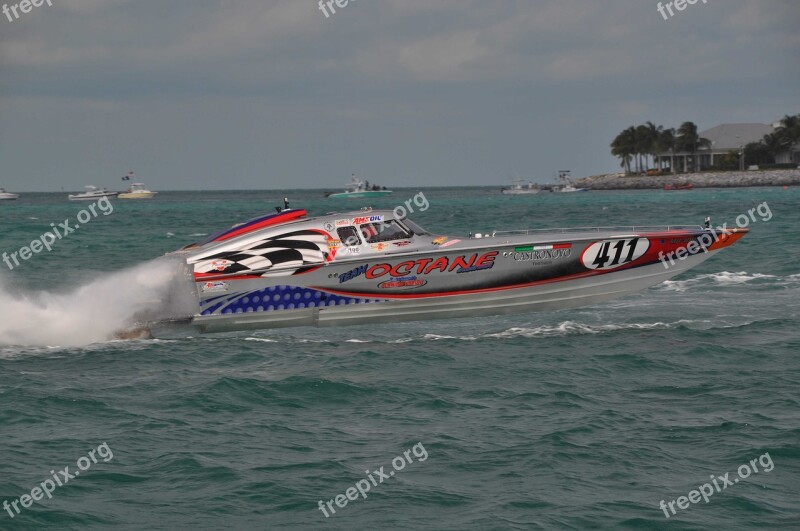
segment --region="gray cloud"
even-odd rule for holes
[[[353,170],[384,184],[500,184],[514,170],[533,180],[551,180],[554,171],[567,166],[576,176],[617,170],[618,164],[608,153],[608,142],[625,126],[650,120],[672,126],[691,119],[704,128],[728,121],[767,121],[798,110],[800,38],[796,31],[800,16],[795,0],[712,0],[692,6],[665,22],[651,0],[565,1],[355,0],[326,20],[313,0],[257,1],[57,0],[11,22],[0,18],[0,156],[4,162],[0,185],[20,190],[74,189],[88,183],[113,186],[130,168],[158,189],[340,186]]]

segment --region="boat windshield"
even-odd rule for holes
[[[406,226],[414,235],[420,236],[431,235],[428,231],[424,229],[414,222],[407,218],[402,219],[402,224]]]
[[[411,235],[405,228],[395,221],[387,220],[387,221],[364,224],[360,225],[361,232],[364,238],[367,243],[376,243],[410,238]]]

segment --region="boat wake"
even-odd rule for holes
[[[179,266],[172,260],[162,258],[141,264],[132,268],[99,276],[89,283],[62,293],[44,291],[36,292],[21,292],[12,288],[7,281],[0,277],[0,307],[4,310],[0,323],[0,345],[14,346],[78,347],[119,338],[132,339],[148,336],[147,331],[136,324],[145,321],[178,318],[192,314],[196,303]],[[128,330],[121,337],[119,332]]]
[[[669,291],[677,291],[681,292],[700,285],[725,286],[744,284],[756,281],[764,281],[782,283],[791,283],[800,280],[800,275],[793,275],[786,277],[756,273],[723,271],[718,273],[704,274],[691,279],[672,281],[674,280],[668,280],[662,283],[658,288]]]

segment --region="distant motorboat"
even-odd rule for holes
[[[559,173],[559,178],[565,183],[561,186],[552,188],[554,192],[570,193],[579,192],[584,192],[588,190],[584,188],[579,188],[575,187],[569,176],[570,173],[569,170],[561,170]]]
[[[122,192],[117,195],[117,199],[148,199],[153,198],[156,193],[145,188],[145,185],[142,183],[134,183],[126,192]]]
[[[68,199],[72,201],[91,201],[106,197],[116,197],[119,193],[110,191],[104,188],[99,190],[96,186],[89,185],[84,186],[85,192],[68,195]]]
[[[326,193],[326,197],[335,199],[344,198],[363,198],[387,196],[392,194],[392,191],[377,185],[370,186],[368,181],[363,181],[352,174],[351,181],[344,192],[334,193]]]
[[[517,179],[512,181],[513,184],[510,187],[501,189],[501,193],[505,195],[527,195],[538,194],[540,190],[539,186],[529,182],[525,185],[523,180]]]
[[[577,188],[572,184],[568,184],[555,189],[553,191],[565,193],[580,192],[585,192],[588,190],[584,188]]]
[[[0,200],[15,200],[19,198],[19,194],[12,193],[8,192],[3,188],[0,188]]]

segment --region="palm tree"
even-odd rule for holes
[[[666,129],[662,128],[656,142],[659,151],[670,151],[670,167],[672,175],[676,173],[674,161],[674,154],[677,140],[676,137],[676,132],[674,128]]]
[[[645,125],[648,131],[647,135],[649,147],[648,154],[652,156],[653,160],[653,164],[655,167],[657,154],[660,150],[660,146],[659,143],[661,134],[664,130],[663,126],[657,125],[648,120]]]
[[[680,126],[677,132],[677,142],[679,150],[689,152],[692,156],[692,172],[696,172],[697,164],[696,155],[699,148],[710,148],[711,144],[710,140],[698,136],[697,127],[693,122],[687,121]]]
[[[788,151],[794,145],[800,143],[800,115],[791,116],[787,114],[781,121],[781,125],[777,127],[775,133],[779,136],[784,146]]]
[[[765,135],[761,141],[770,155],[774,158],[776,158],[789,147],[786,142],[783,136],[776,131],[776,132]]]
[[[653,138],[650,134],[650,130],[647,125],[641,125],[635,128],[636,147],[637,159],[639,163],[639,172],[644,171],[648,165],[647,154],[652,151]],[[645,158],[644,163],[640,162],[643,154]]]
[[[621,159],[621,166],[625,169],[625,173],[628,174],[631,172],[630,167],[631,158],[635,151],[635,130],[633,127],[629,127],[617,135],[617,136],[611,144],[611,153]]]

